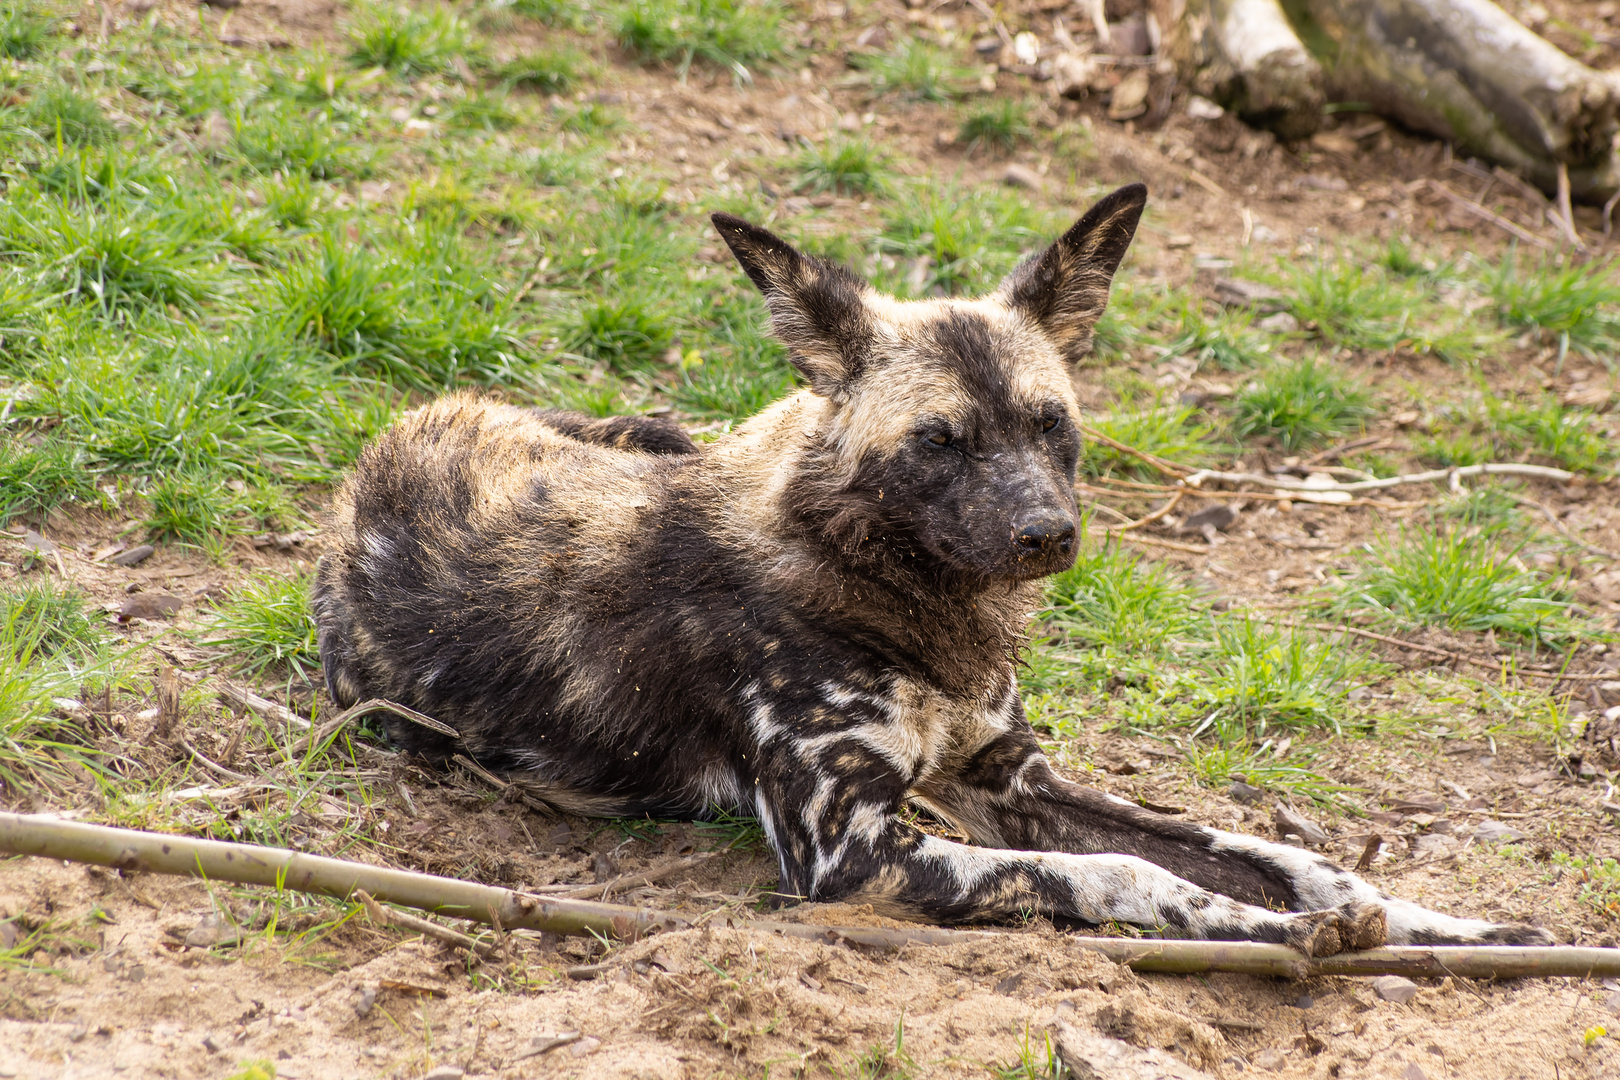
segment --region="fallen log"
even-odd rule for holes
[[[1161,34],[1161,49],[1194,90],[1226,107],[1248,123],[1273,130],[1282,138],[1293,140],[1309,137],[1320,125],[1324,95],[1324,73],[1318,61],[1298,38],[1277,0],[1153,0],[1154,21],[1171,31]]]
[[[160,873],[305,892],[360,903],[362,890],[372,899],[500,927],[629,940],[648,934],[713,925],[713,914],[696,916],[641,907],[530,895],[495,886],[272,848],[93,825],[46,816],[0,813],[0,852],[74,861],[132,872]],[[1494,978],[1537,976],[1620,977],[1620,948],[1478,946],[1438,947],[1388,947],[1310,959],[1284,946],[1246,942],[1126,939],[1065,936],[1066,942],[1141,971],[1173,973],[1227,972],[1299,978],[1327,975],[1398,975]],[[750,929],[811,940],[839,941],[877,949],[979,942],[1009,935],[1009,931],[967,931],[918,926],[913,928],[842,927],[748,919],[740,924]]]
[[[1600,204],[1620,189],[1615,137],[1620,128],[1620,81],[1575,60],[1512,18],[1491,0],[1161,0],[1150,0],[1154,20],[1161,28],[1161,54],[1173,64],[1181,81],[1252,123],[1293,141],[1310,135],[1319,125],[1324,101],[1368,109],[1454,144],[1460,154],[1477,156],[1512,170],[1550,195],[1563,191],[1582,201]],[[1574,232],[1565,218],[1566,237]]]
[[[1559,190],[1558,164],[1568,168],[1570,189],[1576,197],[1601,202],[1616,190],[1617,174],[1614,150],[1620,89],[1611,78],[1575,60],[1518,22],[1490,0],[1285,0],[1296,30],[1322,67],[1330,100],[1363,103],[1413,129],[1453,142],[1460,152],[1505,165],[1550,194]]]

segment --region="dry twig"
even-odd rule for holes
[[[1083,437],[1139,459],[1165,474],[1179,478],[1187,476],[1193,469],[1172,463],[1141,450],[1113,439],[1086,425],[1081,425],[1080,429]]]
[[[1308,494],[1330,492],[1354,493],[1443,480],[1452,481],[1483,475],[1513,475],[1565,482],[1574,479],[1575,474],[1562,469],[1518,463],[1485,463],[1370,480],[1325,484],[1315,484],[1291,478],[1266,476],[1258,473],[1237,473],[1212,470],[1200,470],[1185,477],[1183,482],[1189,487],[1196,488],[1209,481],[1237,484],[1259,484],[1277,489]]]
[[[488,957],[494,950],[494,946],[444,926],[405,912],[387,910],[363,889],[355,889],[354,898],[362,904],[372,922],[380,927],[395,926],[415,932],[452,946],[465,949],[482,957]]]
[[[1348,625],[1308,622],[1274,618],[1267,620],[1280,625],[1329,633],[1345,633],[1381,642],[1498,672],[1503,671],[1505,665],[1513,663],[1512,658],[1506,657],[1484,660],[1454,651],[1414,642]],[[1512,673],[1519,676],[1556,681],[1603,681],[1613,679],[1613,674],[1590,674],[1555,672],[1541,672],[1529,669],[1513,668]]]
[[[1504,218],[1478,203],[1458,193],[1442,182],[1430,179],[1417,181],[1413,188],[1425,186],[1474,214],[1523,241],[1545,249],[1552,246],[1546,239]]]

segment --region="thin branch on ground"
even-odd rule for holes
[[[1424,186],[1521,240],[1544,249],[1553,247],[1547,239],[1512,222],[1474,201],[1458,193],[1442,182],[1430,179],[1416,181],[1412,190]]]
[[[279,849],[100,826],[29,815],[0,812],[0,851],[112,867],[128,872],[161,873],[319,894],[347,902],[367,898],[503,927],[628,940],[655,933],[695,928],[700,919],[665,910],[522,894],[504,888]],[[1245,942],[1121,939],[1064,936],[1065,944],[1099,953],[1139,971],[1189,973],[1217,971],[1300,978],[1330,975],[1441,975],[1441,965],[1459,977],[1620,976],[1620,948],[1480,946],[1388,947],[1312,959],[1282,945]],[[966,931],[924,927],[837,927],[751,919],[735,909],[725,915],[730,922],[761,932],[875,948],[983,942],[1014,935],[1013,931]],[[433,935],[442,938],[446,928],[434,926]]]
[[[1325,484],[1315,484],[1291,478],[1273,477],[1255,473],[1237,473],[1212,470],[1200,470],[1185,477],[1184,482],[1188,487],[1197,488],[1210,481],[1234,484],[1257,484],[1287,491],[1315,494],[1331,492],[1352,493],[1444,480],[1453,481],[1484,475],[1510,475],[1565,482],[1573,480],[1576,474],[1562,469],[1518,463],[1488,463],[1434,470],[1372,480]]]
[[[1190,467],[1172,463],[1146,452],[1113,439],[1086,425],[1081,425],[1080,429],[1083,437],[1139,459],[1165,474],[1179,478],[1184,477],[1194,470]]]
[[[1328,633],[1345,633],[1381,642],[1502,673],[1504,666],[1516,663],[1512,657],[1503,657],[1486,660],[1451,650],[1410,641],[1353,626],[1262,617],[1268,621],[1290,627]],[[1614,679],[1613,674],[1588,674],[1560,672],[1542,672],[1515,666],[1508,668],[1512,674],[1530,678],[1558,681],[1602,681]]]
[[[1577,535],[1560,519],[1552,508],[1538,501],[1514,492],[1504,492],[1510,499],[1523,505],[1531,506],[1541,512],[1554,527],[1567,538],[1587,551],[1615,560],[1620,560],[1620,554],[1589,542]]]
[[[276,723],[302,730],[310,730],[313,726],[309,720],[299,716],[284,706],[264,698],[243,687],[221,680],[217,685],[219,695],[234,703]]]
[[[1174,493],[1160,508],[1140,518],[1128,521],[1124,524],[1116,526],[1105,526],[1110,532],[1121,533],[1137,529],[1167,516],[1180,502],[1186,494],[1185,490]]]
[[[602,899],[648,885],[664,881],[730,851],[729,846],[718,850],[699,853],[647,871],[621,875],[606,882],[571,887],[549,894],[567,898]]]
[[[200,765],[210,772],[225,779],[238,782],[252,781],[252,777],[219,764],[200,752],[191,743],[181,738],[178,745],[184,750]]]
[[[446,944],[464,949],[486,958],[494,951],[494,944],[479,941],[470,936],[406,912],[386,909],[362,888],[354,891],[354,899],[361,903],[373,923],[380,927],[394,926],[427,936]]]

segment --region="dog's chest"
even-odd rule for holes
[[[1013,719],[1008,709],[1012,675],[1008,672],[986,680],[976,692],[966,695],[948,694],[929,684],[897,675],[879,700],[876,721],[867,725],[866,741],[880,746],[891,763],[914,783],[942,768],[950,768],[971,757],[979,749],[1008,729]]]

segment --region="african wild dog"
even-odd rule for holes
[[[1013,665],[1043,577],[1072,564],[1076,542],[1075,467],[1080,448],[1072,364],[1085,353],[1146,199],[1135,184],[1104,198],[1067,233],[982,299],[899,302],[741,219],[716,213],[713,223],[768,303],[774,328],[807,384],[712,445],[697,447],[669,421],[541,413],[462,394],[409,413],[365,452],[337,500],[331,548],[321,564],[315,604],[329,688],[341,705],[376,695],[406,703],[456,727],[460,742],[404,723],[389,729],[399,745],[434,758],[461,752],[539,785],[554,806],[584,814],[701,816],[717,807],[757,816],[780,862],[780,892],[817,900],[852,898],[932,921],[993,918],[1030,910],[1087,922],[1126,921],[1178,936],[1279,941],[1321,955],[1390,941],[1544,942],[1542,930],[1448,917],[1390,897],[1307,851],[1177,821],[1060,779],[1039,750],[1018,697]],[[971,838],[972,846],[921,833],[897,816],[908,800],[934,811]]]

